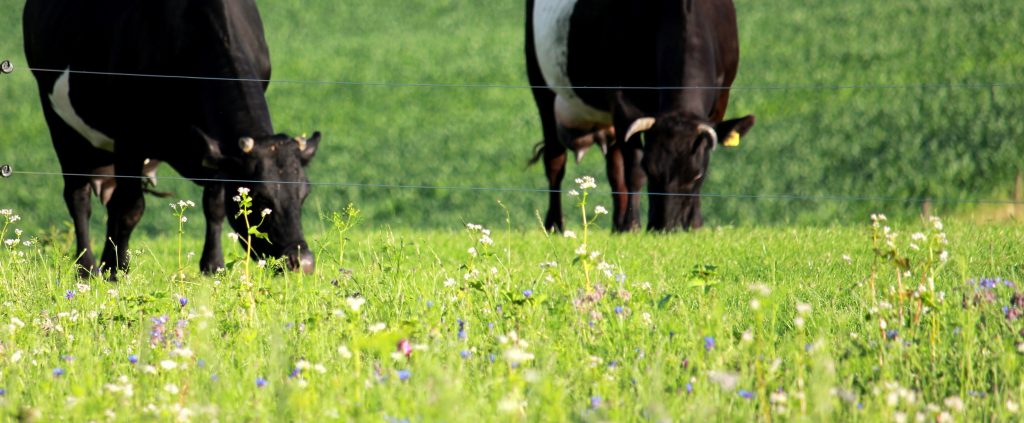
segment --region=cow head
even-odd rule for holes
[[[714,124],[703,120],[670,114],[659,118],[647,117],[638,119],[632,123],[624,138],[628,142],[639,142],[643,132],[643,167],[647,175],[650,204],[647,229],[653,230],[696,229],[702,225],[699,194],[709,165],[712,151],[720,144],[731,146],[738,145],[739,137],[744,134],[754,125],[755,119],[753,115]]]
[[[305,173],[305,168],[317,151],[321,134],[317,132],[311,137],[291,137],[281,134],[261,138],[243,137],[238,140],[237,151],[233,147],[230,154],[220,154],[221,144],[207,137],[209,153],[206,159],[208,165],[213,164],[224,178],[226,211],[229,223],[236,232],[243,235],[247,233],[245,216],[238,216],[240,207],[236,197],[240,188],[247,188],[252,199],[252,212],[248,217],[250,225],[262,224],[258,229],[268,235],[267,240],[252,238],[252,252],[254,257],[285,257],[290,270],[301,270],[310,274],[314,269],[314,257],[304,237],[301,222],[301,208],[309,192],[308,180]],[[265,217],[262,213],[266,208],[271,211]]]

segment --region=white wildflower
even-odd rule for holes
[[[265,217],[270,214],[271,214],[272,210],[268,208],[264,208],[261,212],[261,217]]]
[[[238,189],[238,193],[242,195],[248,195],[250,191],[250,189],[245,187],[239,187]]]
[[[164,388],[165,391],[173,395],[175,395],[179,393],[179,388],[174,384],[166,384]]]
[[[362,305],[364,305],[366,301],[364,297],[360,296],[351,296],[346,298],[346,302],[350,309],[355,312],[359,311]]]
[[[920,232],[916,232],[911,235],[911,239],[914,241],[923,241],[927,238],[925,234]]]
[[[238,234],[234,232],[229,232],[227,235],[229,239],[230,239],[233,241],[237,241],[239,238],[239,234]]]
[[[647,312],[643,312],[641,315],[642,320],[644,324],[651,325],[653,322],[652,316],[651,314]]]
[[[1014,402],[1011,398],[1005,401],[1005,406],[1008,412],[1012,414],[1016,414],[1020,411],[1020,407],[1018,403]]]
[[[345,359],[350,359],[353,355],[351,351],[344,345],[342,345],[337,348],[338,355]]]
[[[320,374],[324,374],[327,372],[327,368],[322,364],[321,363],[317,363],[312,367],[314,371]]]
[[[262,259],[257,261],[257,266],[258,268],[262,268],[266,266],[266,260],[262,260]]]
[[[567,238],[576,239],[577,237],[576,233],[575,232],[570,230],[566,230],[563,234],[564,237]]]
[[[156,374],[158,369],[154,366],[150,365],[145,365],[141,368],[143,369],[143,373],[150,374]]]
[[[456,283],[454,278],[448,277],[443,281],[443,285],[446,287],[451,287],[455,285],[455,283]]]
[[[580,244],[578,248],[575,251],[576,254],[582,256],[587,254],[586,246],[585,242],[584,244]]]
[[[947,398],[943,401],[945,406],[951,410],[957,412],[961,412],[964,407],[964,403],[962,399],[958,396],[952,396]]]
[[[570,190],[568,193],[569,196],[571,197],[575,197],[579,196],[579,192],[575,190]]]
[[[594,178],[590,176],[584,176],[576,179],[575,180],[581,190],[585,190],[591,188],[596,188],[596,182]]]
[[[796,307],[797,312],[801,315],[807,315],[812,311],[812,307],[810,304],[799,302],[797,302]]]
[[[606,208],[600,205],[599,205],[595,207],[594,212],[597,215],[601,215],[608,214],[608,212]]]
[[[850,255],[846,254],[843,254],[842,257],[843,260],[848,264],[852,263],[852,259]]]
[[[241,197],[236,195],[237,196],[233,196],[232,199],[235,202],[241,202]]]
[[[14,215],[10,217],[10,221],[11,223],[19,221],[21,219],[19,215]]]
[[[473,247],[471,247],[467,249],[467,251],[472,257],[476,257],[477,255],[477,250]]]
[[[805,320],[801,316],[797,316],[794,320],[794,325],[798,328],[803,328],[805,324]]]
[[[379,322],[369,325],[367,330],[372,333],[380,332],[386,328],[386,324],[382,322]]]
[[[949,258],[949,252],[945,250],[944,250],[940,253],[939,258],[939,260],[942,262],[947,262]]]
[[[483,230],[483,229],[482,225],[475,224],[471,223],[467,223],[466,225],[467,229],[471,230],[472,231],[479,231]]]
[[[480,243],[486,245],[493,245],[494,241],[487,235],[483,235],[479,240]]]
[[[760,307],[760,302],[756,299],[752,299],[749,304],[750,308],[753,310],[758,310]]]
[[[708,380],[717,384],[724,390],[731,391],[736,387],[740,379],[740,375],[732,372],[712,370],[708,372]]]
[[[163,360],[159,363],[160,367],[166,370],[172,370],[178,367],[178,363],[172,360]]]
[[[505,351],[504,356],[508,361],[514,364],[517,364],[534,359],[534,355],[516,347],[514,347]]]

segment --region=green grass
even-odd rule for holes
[[[1019,349],[1021,320],[1007,320],[999,307],[1009,305],[1016,288],[977,289],[966,281],[984,276],[1020,281],[1024,256],[1018,247],[1024,228],[947,222],[950,261],[925,272],[923,253],[908,250],[911,233],[924,227],[919,224],[897,226],[897,246],[911,258],[915,274],[904,281],[908,292],[945,297],[915,322],[915,297],[898,300],[894,267],[876,259],[867,225],[782,229],[718,228],[684,236],[615,235],[590,227],[588,250],[602,252],[597,261],[580,260],[575,251],[585,235],[577,222],[575,239],[504,228],[500,222],[485,222],[494,245],[483,244],[475,231],[354,229],[340,264],[335,232],[320,232],[313,240],[319,259],[318,273],[306,276],[253,269],[247,280],[240,264],[216,278],[196,277],[194,259],[186,265],[187,280],[176,282],[176,237],[151,237],[135,243],[133,271],[117,283],[76,279],[68,256],[70,241],[63,235],[0,251],[0,347],[0,415],[38,414],[44,420],[167,419],[189,412],[196,420],[391,421],[555,420],[618,421],[706,418],[739,421],[771,417],[782,421],[889,420],[900,412],[933,420],[944,411],[963,421],[1012,420],[1011,407],[1024,401]],[[185,224],[185,251],[198,251],[200,227]],[[927,274],[933,274],[935,289],[912,289]],[[509,357],[516,349],[533,355],[516,367]],[[599,260],[613,264],[610,278],[594,267]],[[896,334],[888,341],[878,327],[882,318]],[[401,339],[413,347],[409,358],[397,353]],[[366,303],[353,312],[348,301],[358,294]],[[387,325],[378,333],[368,329],[377,322]],[[459,319],[465,322],[465,337],[459,337]],[[165,359],[177,368],[163,369]],[[162,326],[151,319],[167,317]]]

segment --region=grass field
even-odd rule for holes
[[[358,184],[543,189],[542,169],[524,167],[540,131],[529,89],[395,86],[283,82],[306,81],[524,85],[521,2],[387,0],[371,2],[260,2],[275,69],[268,97],[278,130],[294,133],[322,130],[326,139],[309,172],[318,184],[306,204],[304,226],[318,257],[317,274],[284,276],[243,261],[216,278],[196,275],[203,219],[194,209],[180,239],[167,202],[153,199],[131,246],[135,269],[118,283],[73,278],[69,225],[58,176],[21,174],[0,181],[0,207],[21,217],[3,228],[0,272],[0,420],[343,420],[381,421],[557,420],[580,421],[684,420],[907,421],[1008,421],[1020,419],[1024,297],[1017,284],[1024,272],[1024,229],[1013,218],[1001,204],[957,203],[968,198],[1008,199],[1024,160],[1021,81],[1024,10],[1014,1],[816,2],[736,0],[743,56],[729,115],[757,114],[758,122],[739,149],[717,152],[704,192],[724,195],[703,199],[708,229],[688,234],[611,236],[606,215],[584,232],[578,212],[566,216],[575,239],[542,234],[534,214],[546,208],[546,194],[524,191],[390,188]],[[21,55],[20,1],[0,0],[0,58],[9,58],[21,69],[0,79],[0,161],[22,171],[59,172],[40,110],[38,93]],[[362,221],[342,237],[325,217],[351,203],[361,210]],[[200,200],[199,190],[165,167],[160,187],[185,200]],[[580,166],[570,165],[565,188],[579,175],[603,176],[603,159],[593,151]],[[934,199],[931,212],[951,217],[942,229],[917,217],[925,197]],[[609,203],[600,181],[586,208]],[[873,230],[867,216],[879,211],[890,215]],[[885,243],[884,226],[895,228],[894,251]],[[96,206],[95,245],[100,242],[102,210]],[[467,223],[486,225],[490,243]],[[236,261],[241,251],[225,240]]]

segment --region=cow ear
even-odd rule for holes
[[[224,161],[224,157],[221,151],[219,142],[211,138],[207,135],[199,128],[193,127],[196,136],[201,139],[205,150],[202,162],[203,167],[211,169],[219,169]]]
[[[719,143],[727,147],[738,147],[740,142],[740,138],[744,135],[752,128],[755,123],[755,119],[754,115],[748,115],[741,118],[733,119],[721,122],[715,125],[715,130],[718,135]]]
[[[304,147],[299,152],[302,165],[305,166],[309,163],[314,156],[318,148],[321,137],[321,133],[317,131],[309,138],[305,140]]]

